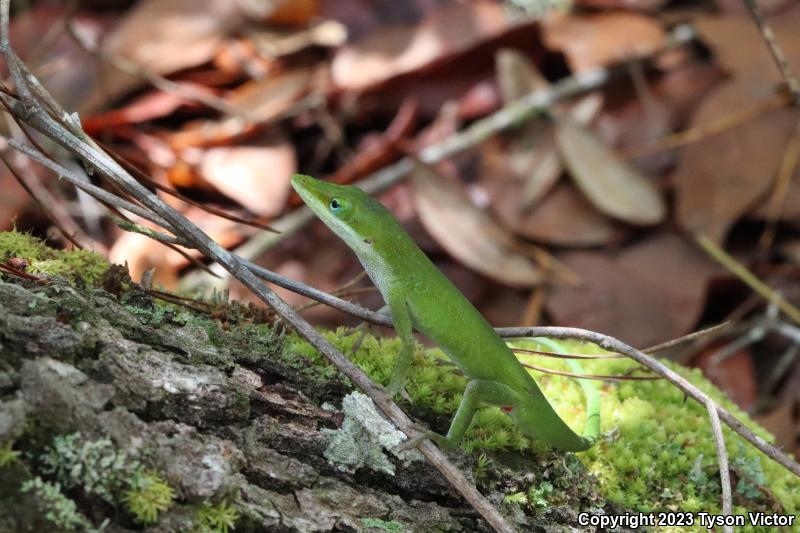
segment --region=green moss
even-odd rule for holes
[[[673,510],[719,512],[721,497],[715,448],[705,407],[685,398],[681,391],[665,380],[605,383],[602,388],[602,438],[592,449],[578,455],[581,462],[599,479],[602,493],[610,501],[635,511]],[[781,510],[789,515],[800,509],[800,481],[724,426],[724,433],[736,484],[734,498],[735,512]],[[409,377],[406,389],[413,401],[412,411],[433,414],[433,429],[445,432],[467,382],[438,350],[425,350],[419,347]],[[499,409],[487,407],[478,412],[461,446],[468,452],[485,450],[489,452],[516,451],[537,453],[536,444],[518,432]],[[570,425],[579,432],[585,418],[583,393],[574,379],[531,371],[553,406]],[[367,336],[357,353],[348,356],[374,380],[386,386],[399,346],[399,340]],[[697,371],[666,362],[672,368],[707,393],[762,437],[772,441],[771,436],[751,420]],[[538,481],[532,485],[509,492],[510,501],[535,507],[548,501],[551,492]],[[597,374],[622,374],[635,367],[635,363],[624,359],[585,361],[586,372]],[[287,339],[287,350],[311,359],[320,365],[327,365],[313,348],[297,337]],[[324,333],[325,337],[348,355],[356,338],[340,331]],[[532,364],[567,371],[564,361],[540,356],[524,356]],[[564,351],[591,354],[603,353],[599,347],[566,341]],[[561,479],[550,478],[556,488],[562,488]],[[528,342],[526,347],[537,348],[536,343]]]
[[[235,507],[223,501],[214,505],[206,503],[198,507],[195,512],[195,519],[198,533],[227,533],[235,528],[236,521],[239,519],[239,515]]]
[[[175,494],[172,488],[155,472],[139,470],[130,481],[130,486],[122,496],[122,500],[128,510],[140,524],[148,525],[156,523],[160,514],[172,506],[175,498]]]
[[[20,452],[13,450],[13,442],[6,442],[0,446],[0,469],[15,463],[19,459]]]
[[[83,250],[64,251],[52,249],[39,239],[30,235],[13,231],[8,232],[0,232],[0,261],[4,262],[14,258],[22,259],[28,263],[26,271],[32,274],[39,274],[64,277],[72,282],[82,279],[87,284],[92,285],[98,283],[110,264],[101,256],[91,251]]]

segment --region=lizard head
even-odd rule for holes
[[[306,204],[326,225],[353,249],[359,251],[365,244],[370,245],[384,222],[394,219],[386,208],[359,188],[352,186],[340,185],[322,181],[306,175],[296,174],[291,178],[291,185]]]

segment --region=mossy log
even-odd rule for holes
[[[485,523],[425,462],[405,462],[387,451],[386,434],[373,439],[378,424],[364,399],[352,396],[352,387],[303,340],[275,326],[268,311],[218,298],[165,303],[131,282],[124,267],[108,265],[93,254],[57,252],[26,236],[0,233],[0,260],[27,267],[28,276],[0,275],[0,533],[32,531],[265,531],[487,531]],[[719,512],[719,471],[704,408],[684,399],[668,382],[609,383],[603,387],[603,438],[594,448],[579,456],[543,450],[517,431],[497,408],[480,411],[461,448],[448,454],[520,531],[595,531],[594,527],[580,525],[577,515],[668,510]],[[726,430],[736,512],[761,511],[795,514],[800,506],[799,481]],[[445,431],[465,385],[465,379],[439,352],[419,347],[402,407],[437,431]],[[397,340],[367,336],[357,353],[349,353],[356,339],[343,330],[324,334],[377,381],[385,383],[398,348]],[[536,377],[558,412],[575,427],[583,417],[581,389],[570,379],[546,375]],[[695,371],[678,370],[768,439],[769,435],[750,421]],[[589,361],[589,373],[626,373],[632,368],[630,360]],[[574,345],[569,350],[595,354],[596,347]],[[535,361],[540,366],[559,366],[559,361]]]
[[[392,456],[394,474],[362,467],[353,473],[329,463],[325,456],[333,432],[343,425],[342,400],[352,388],[334,372],[287,348],[284,335],[274,329],[263,311],[219,301],[199,305],[205,312],[155,300],[129,279],[124,267],[111,267],[92,284],[76,275],[65,276],[61,265],[56,276],[37,269],[40,282],[3,276],[0,286],[0,532],[75,530],[134,531],[228,531],[219,515],[227,511],[236,531],[487,531],[485,524],[434,470],[421,461],[405,465]],[[494,503],[502,507],[523,531],[556,531],[576,523],[576,508],[606,506],[587,480],[568,500],[531,515],[503,502],[504,495],[542,475],[559,477],[568,467],[556,454],[539,458],[501,453],[481,456],[481,479]],[[589,480],[582,466],[576,459],[568,464],[574,477]],[[452,455],[469,472],[477,464],[460,451]],[[150,476],[150,492],[137,489],[132,477]],[[139,507],[132,505],[133,497],[143,498]]]

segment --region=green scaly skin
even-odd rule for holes
[[[355,252],[367,273],[387,302],[401,347],[388,390],[394,396],[402,389],[415,348],[412,330],[416,329],[439,346],[470,379],[459,407],[446,436],[430,432],[411,441],[433,438],[440,446],[450,447],[459,443],[467,430],[477,409],[484,404],[499,406],[526,435],[563,451],[584,451],[594,444],[600,432],[599,394],[595,385],[585,380],[580,381],[588,401],[584,437],[573,432],[554,410],[534,380],[487,321],[453,284],[436,268],[385,207],[358,188],[327,183],[308,176],[296,174],[291,181],[293,187],[312,211]],[[572,366],[579,371],[578,363],[573,361]],[[556,347],[557,342],[542,340]]]

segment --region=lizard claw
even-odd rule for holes
[[[414,423],[410,427],[419,433],[393,448],[392,451],[397,454],[407,451],[416,447],[424,441],[429,439],[433,441],[441,448],[447,448],[451,447],[451,443],[446,437],[428,429],[418,424]]]
[[[401,397],[410,403],[414,403],[411,398],[405,389],[402,381],[396,381],[392,380],[386,388],[386,391],[389,396],[394,399],[399,396]]]

